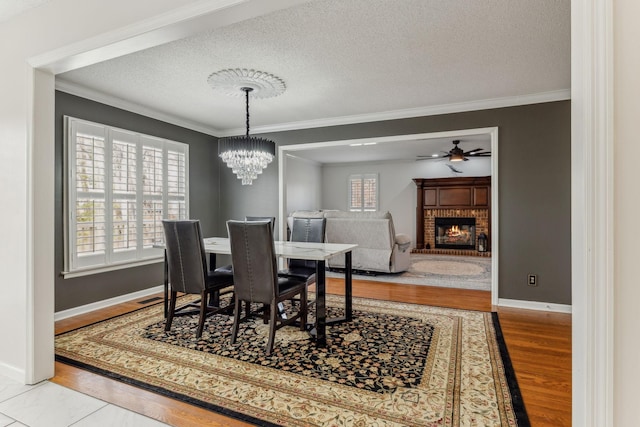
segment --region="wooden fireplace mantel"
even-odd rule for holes
[[[436,209],[479,209],[488,210],[490,216],[491,190],[491,176],[484,177],[464,177],[431,179],[419,178],[413,179],[417,187],[416,226],[416,249],[425,249],[425,221],[426,211]]]

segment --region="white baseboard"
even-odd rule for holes
[[[54,318],[55,321],[86,313],[125,302],[161,292],[163,292],[164,288],[162,284],[158,286],[135,292],[104,300],[73,308],[61,311],[55,313]]]
[[[26,384],[26,375],[25,371],[14,366],[9,365],[5,363],[0,362],[0,375],[1,375],[10,379],[18,382],[22,384]]]
[[[572,313],[572,306],[570,305],[542,302],[506,299],[500,298],[498,301],[498,306],[507,307],[526,309],[534,310],[555,312],[564,313]]]

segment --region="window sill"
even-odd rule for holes
[[[72,271],[64,271],[60,274],[66,279],[91,275],[120,270],[164,262],[163,257],[157,257],[133,262],[128,262],[120,264],[115,264],[107,266],[93,267],[85,268]]]

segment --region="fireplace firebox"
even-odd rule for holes
[[[458,249],[475,249],[476,233],[475,234],[476,224],[476,218],[446,217],[435,217],[435,248]]]

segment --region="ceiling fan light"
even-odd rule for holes
[[[453,162],[463,161],[464,160],[464,156],[460,154],[456,153],[452,153],[454,154],[451,154],[450,161]]]

